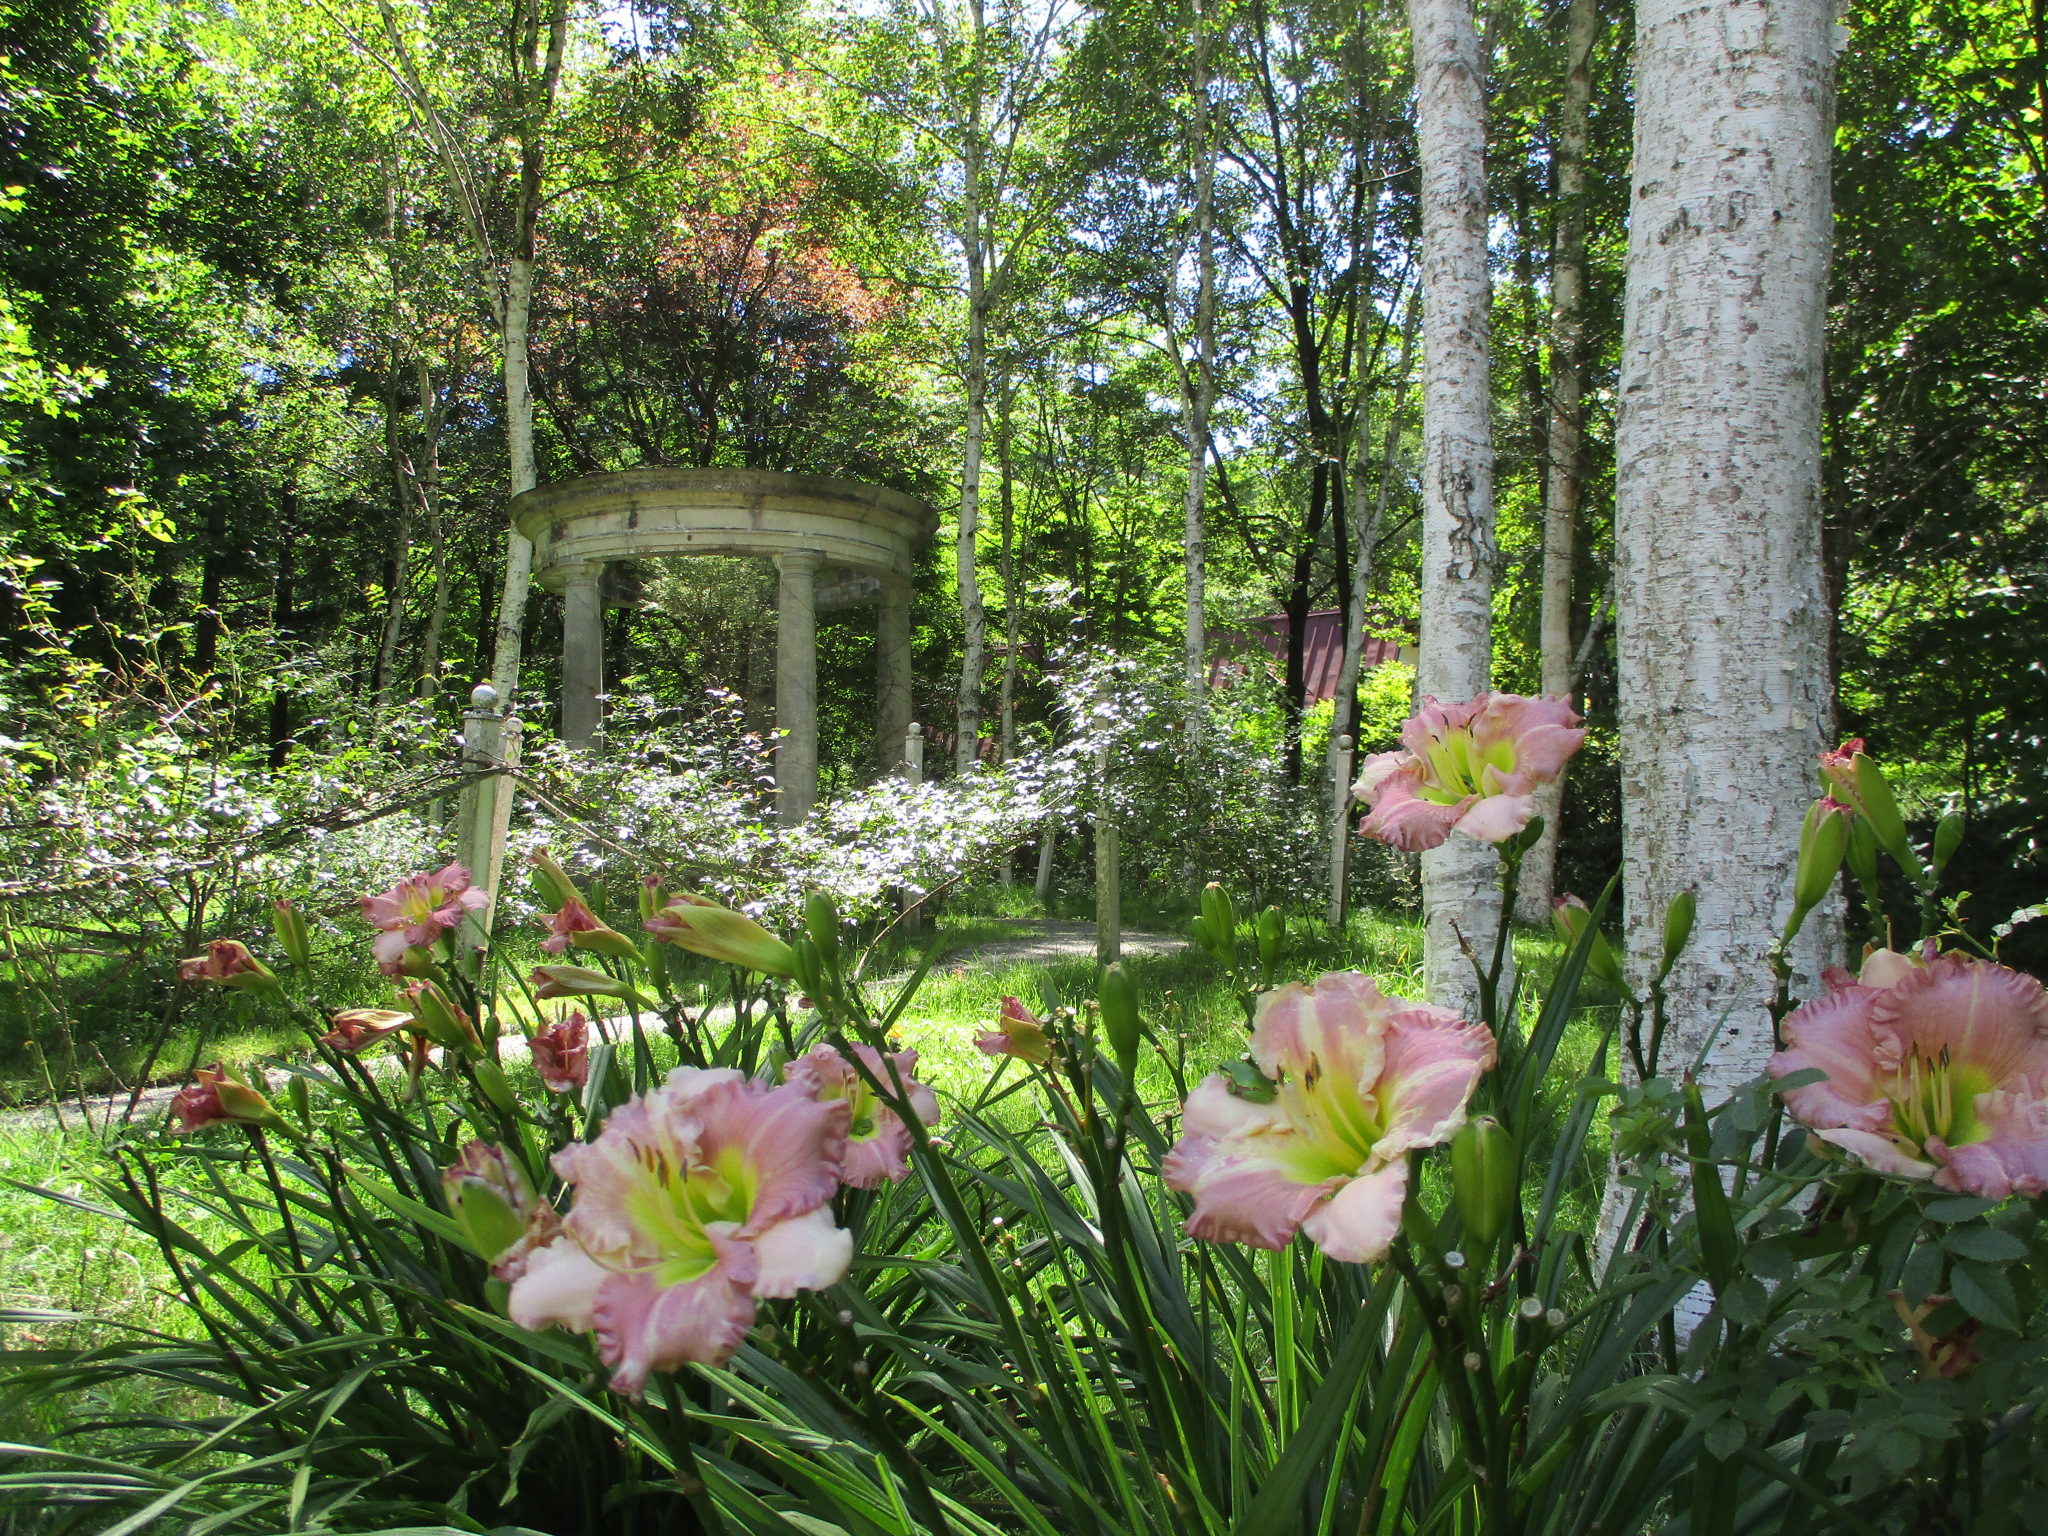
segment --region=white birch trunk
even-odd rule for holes
[[[1424,441],[1420,691],[1446,702],[1468,700],[1489,687],[1492,587],[1497,560],[1489,374],[1490,282],[1487,264],[1484,68],[1470,0],[1410,0],[1409,13],[1418,97],[1417,134],[1422,195]],[[1464,946],[1489,956],[1498,922],[1497,857],[1492,847],[1455,833],[1443,846],[1422,855],[1429,1000],[1469,1012],[1476,1004],[1477,986]]]
[[[1001,394],[998,448],[1001,479],[1000,500],[1000,575],[1003,586],[1005,652],[1001,680],[1000,709],[1000,760],[1007,765],[1015,757],[1015,690],[1019,667],[1020,605],[1017,590],[1015,560],[1014,471],[1013,452],[1014,379],[1006,369]],[[998,870],[1003,884],[1011,884],[1012,864],[1006,854]]]
[[[508,494],[513,498],[538,484],[533,445],[534,414],[529,372],[529,328],[535,264],[529,255],[509,260],[503,317],[503,375],[510,473]],[[508,523],[506,561],[494,637],[492,680],[502,708],[509,709],[515,696],[522,658],[524,612],[532,575],[533,545],[518,529]]]
[[[1664,907],[1683,888],[1696,891],[1699,911],[1690,946],[1673,973],[1665,1072],[1681,1071],[1718,1027],[1700,1079],[1711,1102],[1758,1073],[1774,1045],[1765,1007],[1773,986],[1765,955],[1788,914],[1796,843],[1830,709],[1824,657],[1828,623],[1820,553],[1823,324],[1831,242],[1830,171],[1836,32],[1831,0],[1727,0],[1711,5],[1642,0],[1637,9],[1637,110],[1617,452],[1616,572],[1628,954],[1638,981],[1655,964]],[[1823,932],[1810,930],[1794,956],[1801,983],[1812,986],[1823,958]]]
[[[1574,658],[1570,635],[1576,525],[1580,499],[1583,366],[1583,306],[1586,229],[1584,202],[1590,95],[1590,62],[1599,20],[1595,0],[1570,0],[1567,69],[1557,151],[1557,223],[1551,276],[1552,302],[1547,479],[1539,639],[1542,691],[1547,695],[1570,695],[1574,688]],[[1543,835],[1526,855],[1520,875],[1517,917],[1526,924],[1548,923],[1565,785],[1562,777],[1536,790],[1536,812],[1545,819]]]
[[[1207,695],[1205,499],[1209,425],[1215,390],[1214,338],[1215,324],[1214,180],[1215,150],[1210,127],[1211,106],[1208,73],[1208,29],[1203,0],[1193,0],[1193,136],[1198,284],[1194,321],[1195,371],[1187,399],[1188,470],[1184,511],[1185,567],[1185,629],[1184,674],[1189,732],[1199,733]]]
[[[956,583],[963,621],[963,654],[957,706],[956,772],[966,774],[975,767],[982,716],[982,674],[985,663],[986,617],[978,582],[977,547],[980,518],[980,486],[984,444],[987,372],[986,348],[987,292],[980,186],[982,172],[979,112],[975,111],[963,157],[966,186],[961,235],[968,271],[968,294],[965,358],[966,418],[964,432],[959,518],[956,545]],[[980,35],[981,13],[975,6],[976,36]]]
[[[423,429],[420,459],[415,477],[428,536],[433,583],[431,605],[422,638],[418,676],[438,687],[441,643],[450,599],[446,531],[441,513],[438,445],[447,410],[435,385],[431,363],[423,356],[418,367]],[[451,381],[459,381],[463,374],[463,351],[459,331],[450,368]]]

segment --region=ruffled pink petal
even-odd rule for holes
[[[1875,1171],[1916,1179],[1928,1179],[1938,1173],[1937,1165],[1914,1158],[1893,1137],[1868,1130],[1840,1127],[1819,1129],[1814,1132],[1821,1139],[1853,1154]]]
[[[844,1155],[852,1108],[845,1099],[821,1101],[790,1083],[772,1089],[750,1084],[714,1084],[678,1105],[699,1122],[704,1146],[740,1149],[756,1182],[753,1204],[739,1236],[750,1239],[778,1221],[805,1213],[829,1200],[837,1186],[836,1170]]]
[[[1220,1138],[1284,1125],[1284,1119],[1273,1103],[1258,1104],[1230,1091],[1227,1081],[1221,1075],[1209,1074],[1198,1083],[1183,1106],[1182,1133],[1185,1138]]]
[[[1378,1081],[1384,1064],[1384,1035],[1397,1006],[1381,995],[1372,979],[1359,971],[1323,974],[1310,984],[1290,983],[1257,997],[1249,1052],[1268,1078],[1331,1078],[1350,1086],[1353,1092],[1367,1091]]]
[[[1383,1066],[1375,1089],[1388,1127],[1373,1147],[1375,1158],[1397,1158],[1410,1149],[1436,1145],[1451,1138],[1464,1123],[1466,1106],[1481,1076],[1496,1063],[1495,1037],[1482,1025],[1466,1023],[1454,1011],[1430,1005],[1410,1005],[1390,1019],[1386,1033]]]
[[[885,1182],[901,1181],[908,1173],[908,1155],[913,1142],[908,1128],[892,1114],[867,1137],[849,1138],[839,1169],[839,1178],[852,1188],[873,1189]]]
[[[1454,826],[1471,806],[1475,797],[1468,797],[1453,805],[1441,805],[1423,799],[1414,793],[1415,777],[1404,773],[1387,778],[1377,789],[1370,814],[1360,824],[1360,833],[1406,852],[1421,852],[1441,846]]]
[[[1995,963],[1952,952],[1938,957],[1925,967],[1912,967],[1891,987],[1872,994],[1871,1015],[1873,1031],[1894,1033],[1922,1059],[1937,1060],[1944,1048],[1957,1066],[1977,1068],[2002,1088],[2025,1079],[2048,1078],[2048,997],[2038,980]]]
[[[1943,1167],[1934,1177],[1938,1185],[1982,1198],[2003,1199],[2015,1193],[2031,1198],[2048,1192],[2048,1107],[2037,1085],[2027,1085],[2016,1091],[1996,1090],[1978,1095],[1973,1108],[1988,1134],[1985,1139],[1963,1146],[1928,1149],[1941,1159]]]
[[[1397,1158],[1381,1167],[1351,1180],[1308,1214],[1300,1228],[1331,1259],[1354,1263],[1371,1263],[1383,1260],[1400,1229],[1406,1181],[1406,1160]]]
[[[1498,693],[1481,696],[1482,705],[1471,725],[1473,744],[1481,755],[1507,741],[1513,752],[1513,768],[1504,786],[1513,794],[1526,794],[1538,784],[1554,781],[1572,755],[1582,746],[1586,731],[1576,728],[1580,717],[1567,700],[1553,696],[1528,697]]]
[[[1412,753],[1404,750],[1372,754],[1367,757],[1353,786],[1352,795],[1359,801],[1370,804],[1382,785],[1390,778],[1411,768],[1419,770],[1417,760]]]
[[[1534,814],[1534,796],[1527,794],[1495,793],[1466,803],[1470,806],[1454,824],[1455,831],[1483,842],[1498,843],[1521,833]]]
[[[592,1329],[602,1361],[614,1368],[611,1389],[629,1397],[641,1395],[651,1371],[671,1372],[691,1363],[722,1365],[737,1351],[754,1319],[756,1306],[748,1283],[723,1260],[715,1269],[693,1281],[663,1288],[651,1273],[608,1276],[593,1310]]]
[[[1211,1075],[1191,1093],[1184,1114],[1184,1133],[1162,1162],[1162,1177],[1168,1188],[1193,1196],[1193,1208],[1185,1228],[1189,1235],[1203,1241],[1242,1242],[1269,1249],[1283,1248],[1326,1191],[1342,1181],[1330,1178],[1306,1184],[1288,1173],[1281,1160],[1300,1143],[1277,1103],[1259,1105],[1230,1094],[1223,1078]]]
[[[1484,708],[1484,696],[1477,700],[1446,705],[1431,696],[1423,696],[1416,714],[1405,721],[1401,733],[1402,744],[1419,758],[1427,758],[1432,746],[1455,733],[1468,730]]]
[[[1226,1142],[1186,1137],[1166,1157],[1161,1168],[1167,1187],[1193,1196],[1193,1208],[1184,1228],[1189,1236],[1205,1241],[1244,1244],[1267,1249],[1283,1248],[1326,1194],[1344,1181],[1340,1177],[1302,1184],[1270,1158],[1258,1156],[1250,1143],[1235,1139]]]
[[[397,966],[409,945],[405,931],[401,929],[389,929],[379,933],[373,943],[373,956],[381,966]]]
[[[614,1275],[591,1259],[572,1239],[560,1238],[528,1255],[524,1273],[512,1284],[507,1302],[508,1317],[519,1326],[538,1332],[557,1324],[573,1332],[589,1332],[600,1286]]]
[[[1812,1068],[1828,1074],[1825,1079],[1786,1091],[1783,1095],[1788,1111],[1800,1123],[1822,1132],[1845,1127],[1875,1133],[1891,1125],[1892,1110],[1877,1063],[1878,1045],[1872,1026],[1872,1006],[1878,992],[1853,984],[1803,1004],[1785,1019],[1782,1029],[1785,1048],[1771,1058],[1766,1071],[1775,1080]]]
[[[848,1271],[852,1250],[852,1233],[835,1226],[830,1207],[821,1206],[803,1215],[776,1223],[762,1231],[752,1242],[758,1271],[752,1287],[756,1296],[789,1297],[801,1289],[823,1290],[839,1282]]]
[[[1001,1057],[1010,1055],[1010,1038],[1008,1034],[1001,1031],[978,1034],[974,1039],[974,1044],[983,1053],[992,1057]]]

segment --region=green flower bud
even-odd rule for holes
[[[500,1149],[474,1141],[464,1148],[459,1162],[443,1173],[443,1190],[450,1211],[474,1251],[488,1262],[494,1262],[513,1249],[527,1233],[534,1197],[520,1168]]]
[[[1696,894],[1688,888],[1674,896],[1667,907],[1663,928],[1661,971],[1667,976],[1688,943],[1695,921],[1697,906]]]
[[[412,1005],[413,1017],[419,1020],[420,1032],[444,1050],[461,1052],[464,1056],[482,1056],[484,1045],[461,1005],[431,981],[417,981],[405,989],[406,1001]]]
[[[1119,961],[1105,968],[1098,987],[1098,999],[1103,1027],[1120,1067],[1128,1078],[1135,1063],[1141,1034],[1140,1018],[1135,984]]]
[[[819,890],[811,893],[806,902],[806,925],[809,936],[816,946],[822,964],[828,973],[836,974],[840,965],[840,948],[839,915],[829,893]]]
[[[1832,889],[1848,849],[1850,838],[1850,813],[1847,807],[1825,796],[1810,808],[1802,828],[1794,879],[1794,906],[1799,919],[1823,901]]]
[[[1943,870],[1960,846],[1967,829],[1967,818],[1961,810],[1951,810],[1940,818],[1934,834],[1932,854],[1933,870],[1937,875]]]
[[[516,1099],[502,1071],[495,1062],[485,1058],[477,1061],[472,1068],[479,1088],[489,1103],[507,1116],[516,1114]]]
[[[1568,949],[1575,947],[1590,925],[1591,914],[1585,903],[1576,896],[1566,895],[1553,899],[1553,926]],[[1587,954],[1586,970],[1611,988],[1624,994],[1628,992],[1619,963],[1603,933],[1595,928]]]
[[[1219,954],[1227,956],[1235,945],[1238,926],[1238,917],[1232,900],[1220,883],[1210,882],[1203,891],[1201,898],[1202,913],[1219,947]]]
[[[294,1115],[302,1126],[310,1129],[310,1094],[306,1079],[302,1076],[295,1074],[287,1082],[286,1097]]]
[[[309,932],[303,912],[290,900],[280,899],[272,907],[272,924],[281,948],[290,960],[304,973],[310,973],[311,961]]]
[[[1489,1254],[1508,1222],[1520,1194],[1519,1152],[1514,1136],[1493,1116],[1479,1116],[1467,1122],[1452,1141],[1451,1152],[1453,1197],[1472,1250],[1476,1256]]]
[[[1256,937],[1262,966],[1269,971],[1277,966],[1282,956],[1286,929],[1285,918],[1276,906],[1269,906],[1259,914],[1256,924]]]
[[[1866,819],[1858,817],[1852,819],[1849,842],[1845,862],[1868,899],[1880,890],[1876,858],[1877,852],[1876,839]]]
[[[750,918],[699,898],[679,894],[672,904],[645,920],[646,931],[658,941],[668,942],[708,958],[766,974],[785,976],[796,975],[796,953]]]

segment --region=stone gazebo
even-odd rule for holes
[[[779,574],[775,720],[779,737],[775,765],[782,821],[801,822],[815,804],[818,775],[815,626],[817,610],[879,600],[877,683],[878,742],[884,768],[894,764],[911,723],[910,585],[915,554],[936,530],[938,518],[923,502],[893,490],[844,479],[752,469],[643,468],[582,477],[526,491],[511,503],[516,525],[535,545],[535,574],[545,587],[564,594],[562,739],[586,746],[602,724],[604,568],[609,562],[670,555],[735,555],[773,558]]]

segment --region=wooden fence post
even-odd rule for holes
[[[464,943],[477,949],[487,944],[501,878],[513,797],[512,781],[500,771],[473,779],[462,788],[457,814],[457,860],[470,870],[473,883],[485,890],[488,900],[483,908],[466,915],[462,928]],[[517,766],[521,723],[499,714],[496,690],[488,683],[479,683],[471,693],[469,708],[464,711],[461,765],[466,773]]]
[[[1337,739],[1331,762],[1333,773],[1333,817],[1330,854],[1328,920],[1333,931],[1341,932],[1347,916],[1350,831],[1349,813],[1355,744],[1351,735],[1341,735]]]

